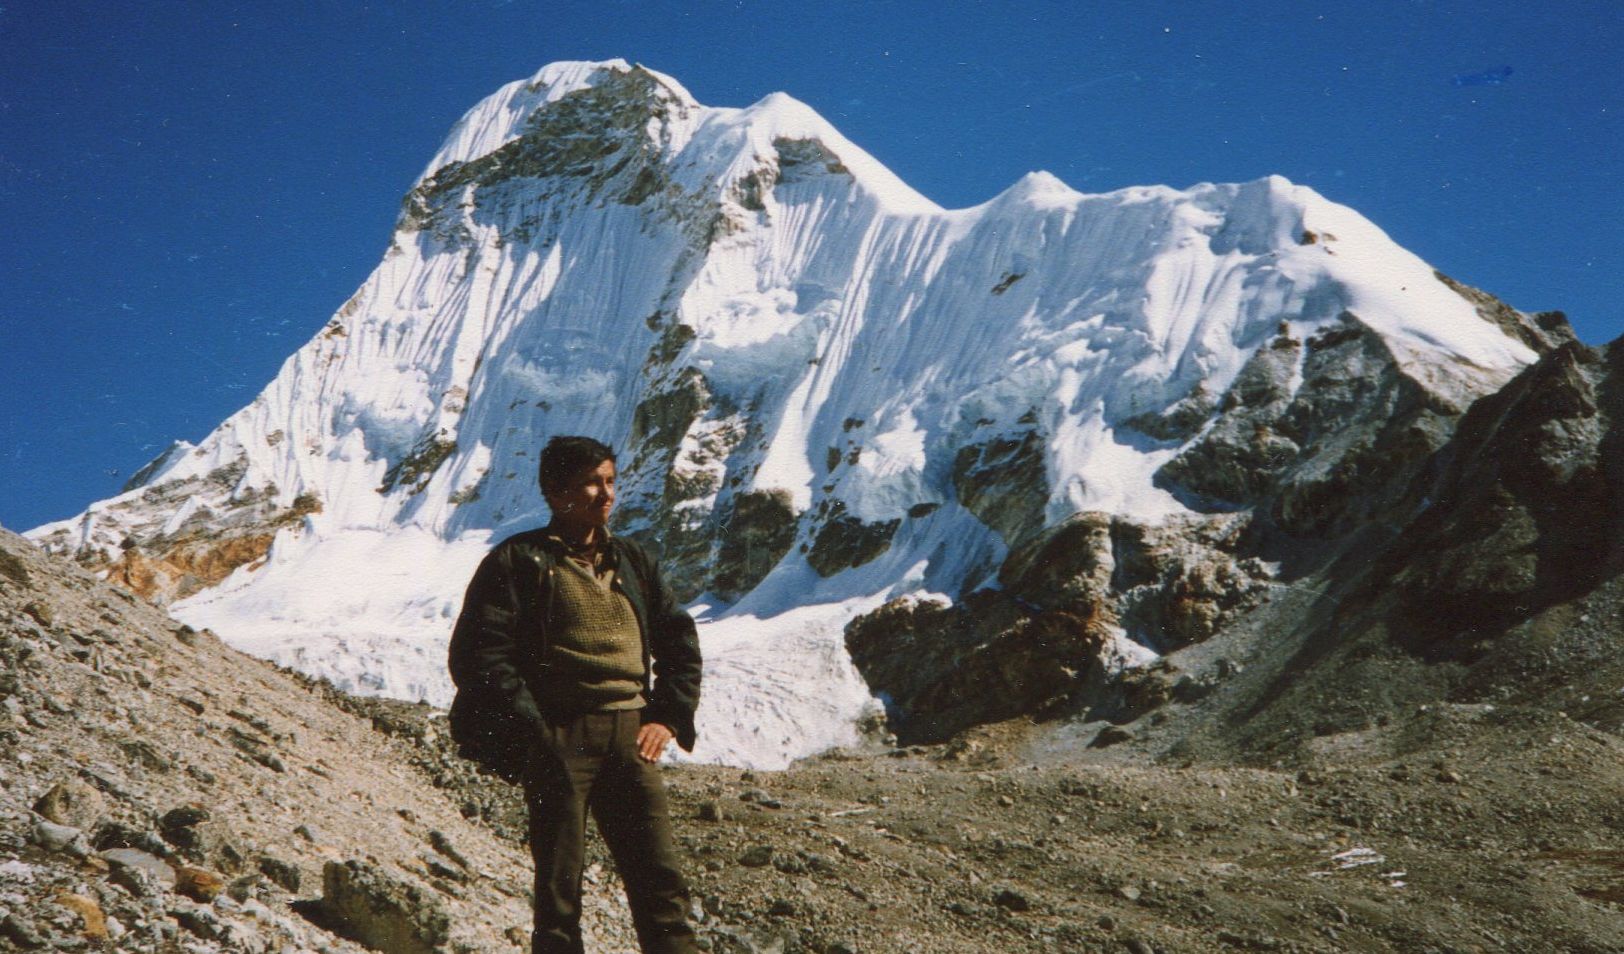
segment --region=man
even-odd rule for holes
[[[642,951],[675,954],[695,951],[693,930],[687,921],[688,891],[677,865],[663,783],[655,764],[672,740],[691,751],[702,664],[693,619],[678,606],[646,551],[607,529],[615,498],[615,457],[610,447],[588,437],[554,437],[540,454],[539,483],[553,516],[548,526],[505,539],[484,558],[469,587],[451,642],[450,671],[459,693],[452,714],[452,733],[492,769],[524,783],[535,872],[533,954],[581,954],[581,884],[586,814],[590,810],[622,876]]]

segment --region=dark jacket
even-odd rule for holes
[[[484,558],[469,585],[450,643],[449,669],[459,695],[453,711],[453,735],[457,734],[457,706],[472,703],[488,713],[480,718],[530,739],[548,715],[569,716],[556,710],[556,698],[549,696],[545,657],[553,591],[552,578],[565,554],[557,541],[541,529],[520,533],[501,542]],[[617,570],[615,587],[627,597],[639,622],[643,640],[645,706],[641,720],[670,726],[683,749],[691,750],[695,741],[694,716],[699,697],[702,666],[695,624],[665,585],[655,562],[640,545],[616,535],[607,544]]]

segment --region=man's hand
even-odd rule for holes
[[[674,738],[674,732],[668,726],[658,723],[648,723],[641,726],[636,742],[639,757],[646,762],[653,763],[659,759],[667,746]]]

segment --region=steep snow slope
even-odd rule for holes
[[[176,597],[175,614],[246,649],[365,690],[447,702],[443,648],[464,580],[491,541],[547,519],[534,485],[534,456],[549,433],[592,433],[623,449],[618,530],[657,540],[683,593],[707,607],[708,694],[699,757],[770,765],[848,740],[871,703],[840,642],[844,621],[894,595],[931,592],[950,598],[990,582],[1009,548],[1081,510],[1103,511],[1154,524],[1192,504],[1156,473],[1195,439],[1245,365],[1268,341],[1354,323],[1378,337],[1404,375],[1456,406],[1497,387],[1535,356],[1357,213],[1276,176],[1249,183],[1082,194],[1040,171],[976,208],[945,211],[916,193],[805,106],[780,93],[744,109],[704,108],[670,77],[614,61],[554,64],[489,96],[459,122],[408,197],[384,262],[320,333],[291,356],[266,390],[197,445],[171,448],[125,493],[31,534],[151,593]],[[1195,426],[1168,431],[1143,424],[1193,410]]]

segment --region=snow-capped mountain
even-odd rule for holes
[[[1282,179],[1084,194],[1039,171],[976,208],[944,210],[914,191],[802,103],[778,93],[744,109],[700,106],[673,78],[616,61],[553,64],[494,93],[460,120],[406,198],[394,237],[378,269],[260,395],[195,446],[180,442],[142,471],[123,494],[29,536],[73,553],[240,647],[362,690],[447,702],[444,648],[464,583],[491,542],[547,519],[534,479],[536,452],[551,433],[594,434],[622,450],[617,530],[658,541],[680,589],[706,612],[707,691],[698,757],[769,765],[850,740],[875,703],[841,636],[851,619],[901,595],[951,602],[980,587],[1011,586],[1012,555],[1028,561],[1078,514],[1104,515],[1107,536],[1171,534],[1265,509],[1284,532],[1326,536],[1363,519],[1350,507],[1378,432],[1416,402],[1444,421],[1513,377],[1547,342],[1538,324],[1440,276],[1357,213]],[[1119,666],[1189,641],[1164,600],[1106,566],[1103,587],[1120,595],[1095,650]],[[1266,586],[1273,568],[1256,560],[1242,576]]]

